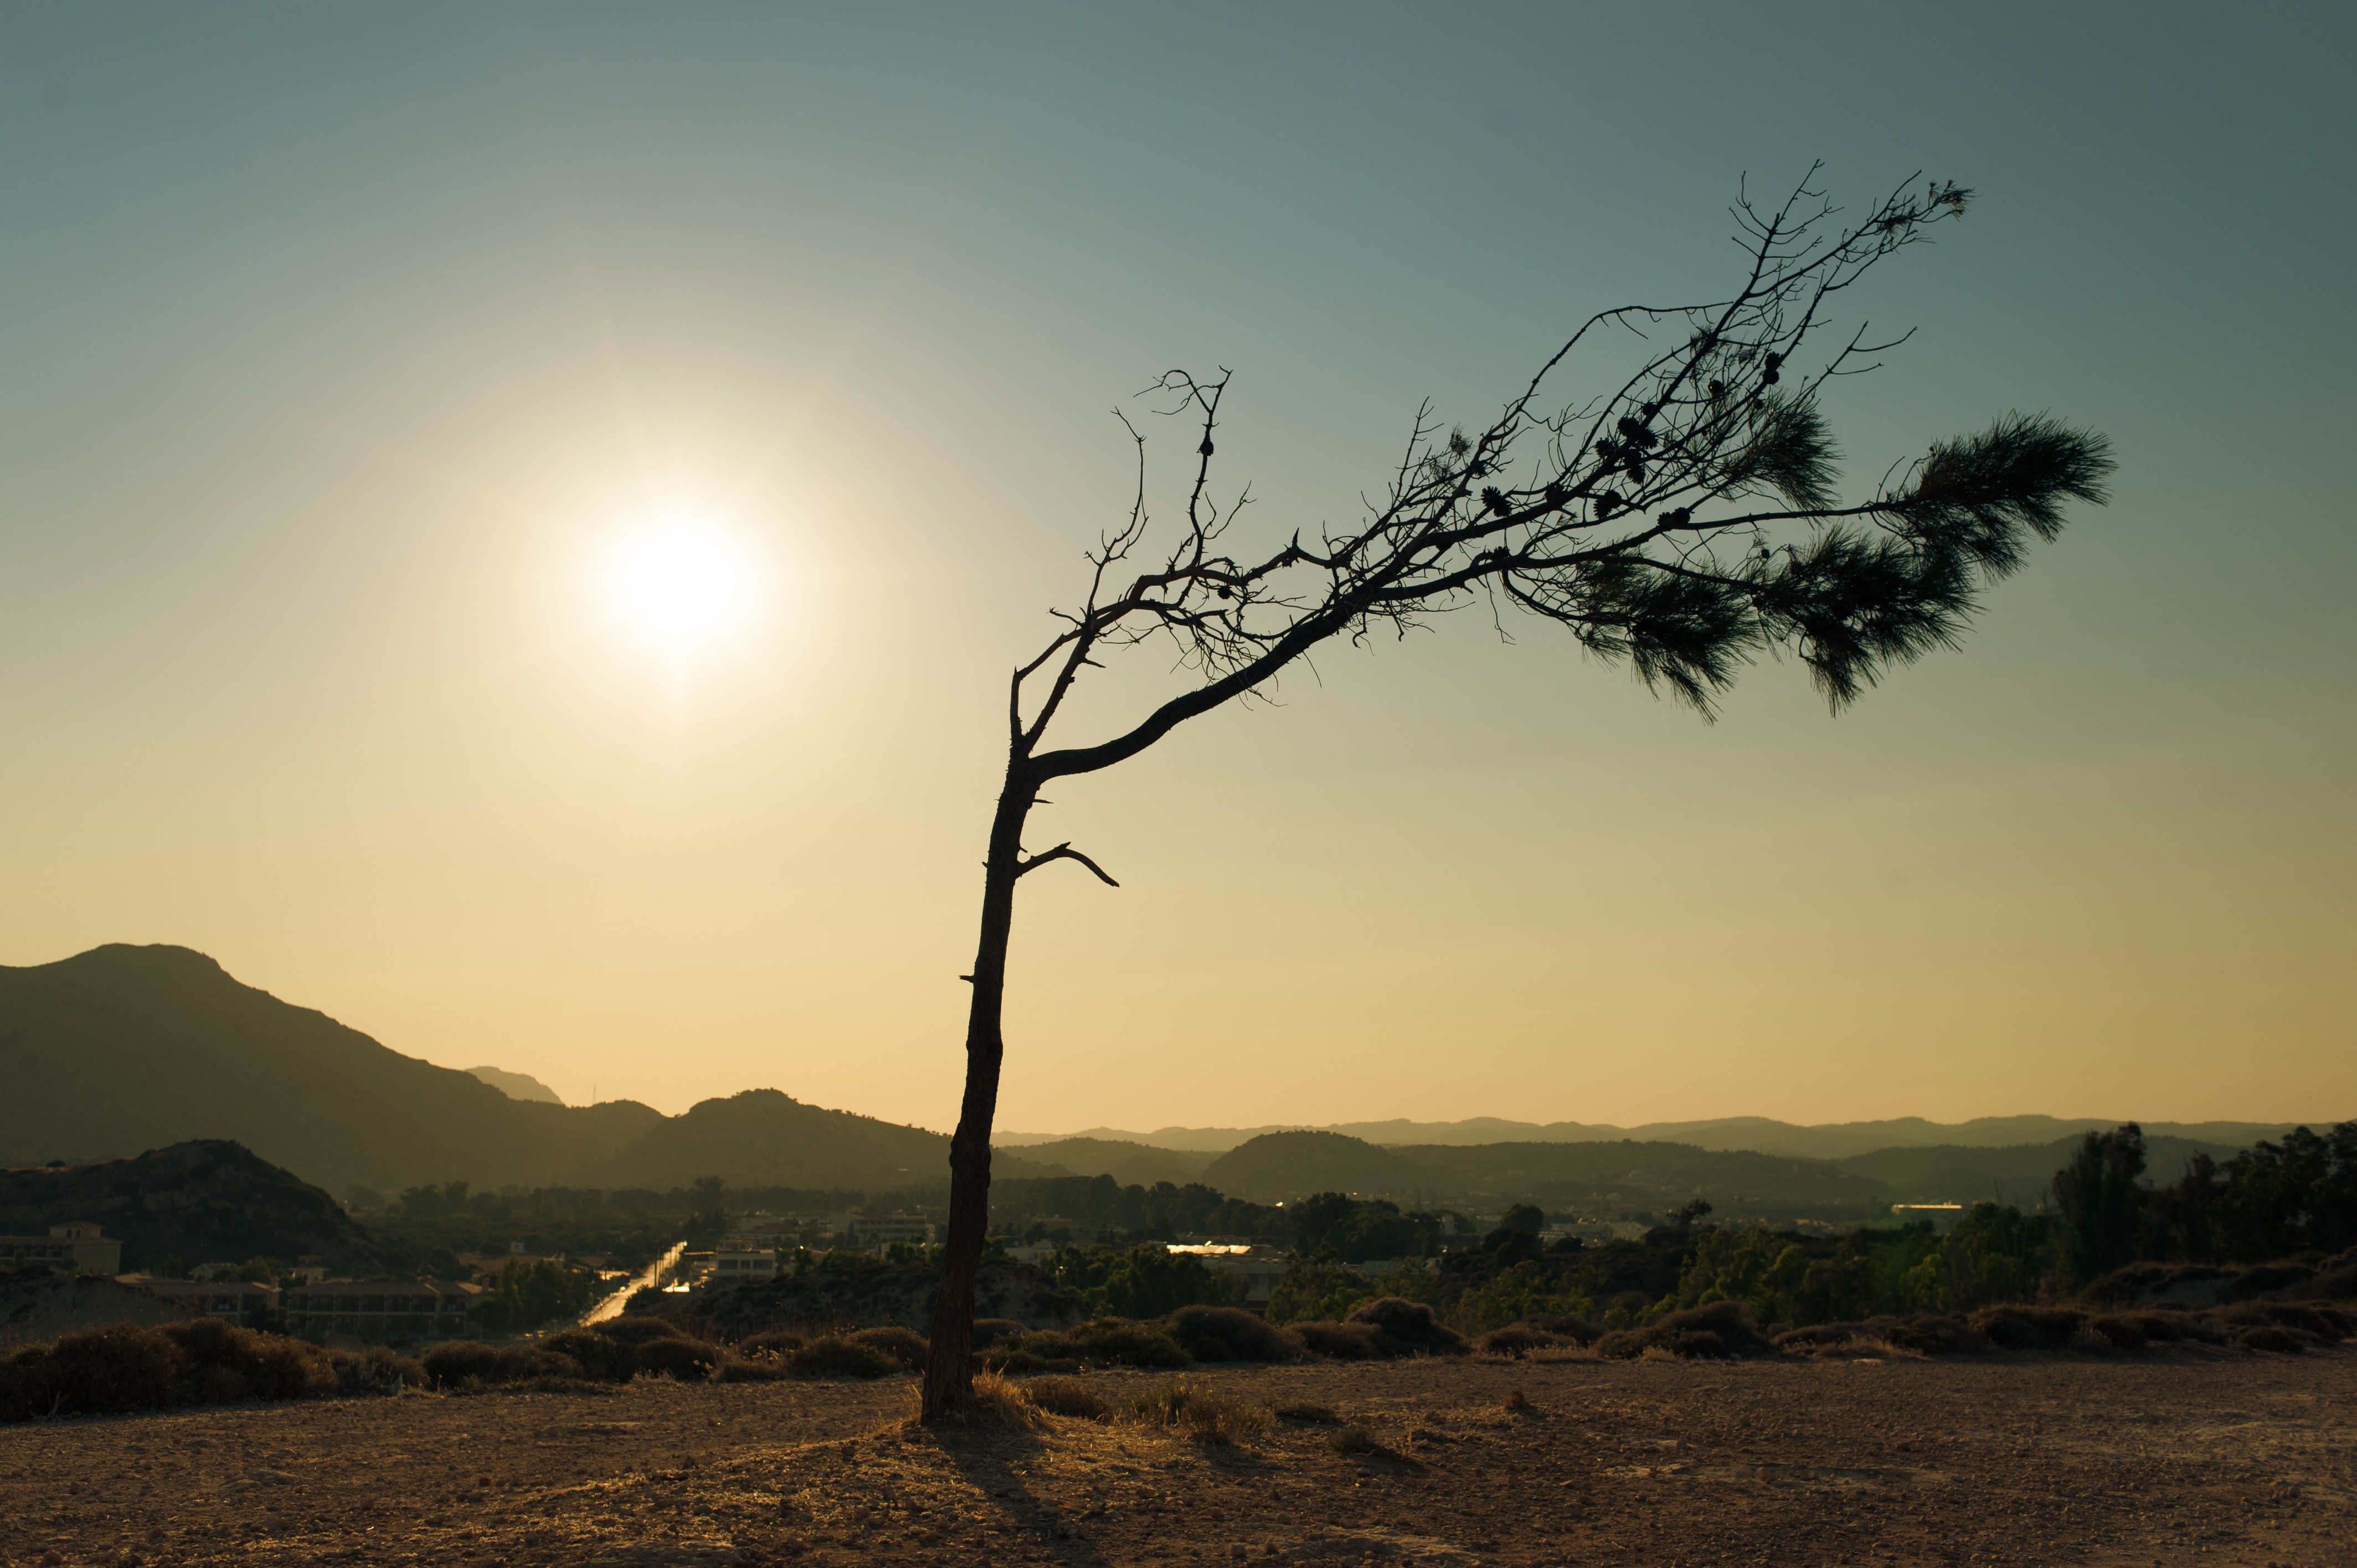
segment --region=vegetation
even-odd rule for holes
[[[1048,1270],[1060,1286],[1076,1293],[1099,1314],[1137,1318],[1157,1317],[1192,1305],[1227,1305],[1241,1298],[1242,1283],[1236,1277],[1215,1273],[1199,1256],[1171,1253],[1164,1244],[1149,1244],[1128,1248],[1065,1246],[1057,1251]]]

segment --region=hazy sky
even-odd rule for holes
[[[1221,473],[1253,487],[1256,538],[1348,519],[1382,479],[1420,398],[1476,424],[1592,309],[1727,288],[1737,181],[1781,190],[1823,157],[1826,188],[1854,209],[1920,169],[1983,192],[1969,217],[1877,274],[1856,310],[1917,338],[1828,405],[1861,491],[1893,460],[2012,408],[2050,410],[2113,435],[2117,494],[1997,592],[1964,654],[1933,658],[1832,720],[1791,664],[1756,668],[1709,727],[1533,622],[1507,647],[1473,615],[1398,647],[1331,651],[1266,709],[1222,711],[1118,771],[1064,784],[1034,842],[1073,837],[1125,883],[1117,893],[1062,866],[1023,885],[1002,1128],[1502,1115],[1616,1122],[1756,1113],[1804,1121],[2017,1112],[2282,1119],[2357,1115],[2352,829],[2352,231],[2344,6],[1467,6],[120,5],[77,1],[0,10],[0,963],[45,963],[107,940],[179,943],[417,1057],[532,1072],[570,1100],[632,1096],[670,1111],[748,1086],[943,1128],[954,1118],[983,835],[1003,757],[1003,678],[1079,590],[1080,550],[1125,506],[1130,453],[1110,411],[1169,366],[1234,369]],[[748,562],[743,616],[683,657],[617,611],[611,552],[690,513]],[[1168,688],[1163,659],[1142,656],[1074,715],[1083,737]],[[1165,506],[1189,437],[1148,421]],[[1618,348],[1575,367],[1566,394],[1619,381]]]

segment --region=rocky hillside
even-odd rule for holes
[[[0,1233],[43,1234],[48,1225],[81,1219],[98,1224],[106,1235],[124,1240],[123,1270],[140,1273],[175,1257],[185,1265],[269,1256],[285,1262],[314,1254],[333,1269],[364,1276],[379,1264],[374,1241],[327,1193],[231,1141],[196,1140],[154,1150],[135,1157],[85,1165],[0,1170]]]

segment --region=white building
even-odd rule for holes
[[[15,1262],[45,1264],[63,1272],[85,1272],[113,1274],[121,1270],[122,1240],[104,1238],[99,1225],[80,1221],[48,1226],[47,1237],[0,1236],[0,1266]]]
[[[713,1253],[711,1283],[720,1285],[773,1279],[779,1273],[778,1252],[770,1238],[737,1236],[722,1239]]]

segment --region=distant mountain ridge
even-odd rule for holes
[[[2135,1117],[2062,1118],[2020,1114],[1944,1124],[1916,1117],[1808,1126],[1751,1116],[1625,1126],[1565,1122],[1540,1123],[1490,1118],[1426,1122],[1404,1120],[1323,1124],[1285,1123],[1249,1128],[1165,1127],[1150,1133],[1097,1127],[1069,1134],[1004,1133],[993,1137],[997,1147],[1026,1151],[1041,1144],[1118,1143],[1166,1151],[1223,1154],[1256,1137],[1280,1133],[1314,1131],[1336,1133],[1382,1146],[1543,1143],[1679,1143],[1707,1150],[1758,1153],[1787,1157],[1840,1160],[1885,1149],[1918,1147],[2015,1148],[2047,1144],[2091,1131],[2108,1131]],[[2261,1139],[2278,1139],[2298,1125],[2324,1126],[2335,1118],[2302,1122],[2141,1122],[2147,1136],[2181,1139],[2209,1146],[2243,1147]]]
[[[199,1139],[233,1140],[268,1162],[336,1193],[355,1183],[388,1193],[427,1183],[671,1188],[713,1174],[735,1185],[888,1190],[946,1186],[948,1136],[800,1103],[771,1089],[702,1102],[677,1118],[630,1101],[579,1107],[513,1098],[475,1075],[406,1057],[317,1011],[290,1004],[232,979],[211,959],[182,947],[109,945],[52,964],[0,968],[0,1165],[35,1165],[57,1158],[82,1166]],[[1008,1174],[1055,1174],[1014,1155],[1002,1162]]]

